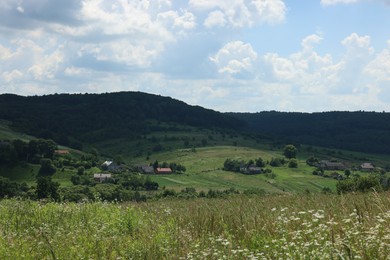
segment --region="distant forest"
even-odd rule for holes
[[[0,119],[10,121],[15,130],[41,138],[52,139],[59,144],[79,148],[84,144],[119,138],[135,139],[147,134],[157,131],[185,131],[186,127],[198,127],[208,129],[220,129],[230,131],[253,133],[285,143],[289,142],[352,150],[373,153],[390,153],[390,113],[361,112],[288,113],[275,111],[255,113],[222,113],[197,106],[191,106],[172,98],[138,92],[119,92],[100,94],[60,94],[26,97],[9,94],[0,95]]]
[[[372,153],[390,153],[390,113],[365,112],[361,111],[353,112],[333,112],[311,113],[293,113],[270,111],[271,112],[248,113],[229,113],[239,119],[245,121],[250,130],[258,132],[276,138],[281,138],[287,141],[292,141],[297,143],[321,146]]]
[[[135,138],[153,131],[175,131],[175,125],[181,126],[191,126],[209,128],[238,129],[243,122],[231,116],[197,106],[190,106],[181,101],[170,98],[138,92],[119,92],[117,93],[95,94],[61,94],[26,97],[8,94],[0,95],[0,118],[12,122],[12,126],[15,130],[42,138],[51,139],[62,145],[69,145],[75,148],[80,148],[81,144],[124,137],[129,138]]]

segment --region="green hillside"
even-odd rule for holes
[[[390,113],[367,112],[363,111],[349,112],[343,112],[339,111],[315,113],[304,113],[268,111],[270,112],[248,113],[233,113],[229,114],[239,119],[245,121],[248,127],[253,131],[271,136],[278,140],[288,140],[291,142],[334,148],[380,154],[390,154]]]
[[[5,94],[0,96],[0,119],[7,120],[12,123],[12,128],[20,132],[27,133],[40,138],[52,139],[59,144],[79,148],[83,145],[90,145],[98,142],[121,138],[132,140],[140,139],[144,135],[152,132],[179,131],[186,131],[188,127],[198,127],[210,129],[225,129],[234,130],[239,128],[243,125],[242,121],[221,113],[196,106],[192,106],[171,98],[137,92],[120,92],[118,93],[94,94],[77,94],[71,95],[67,94],[27,97]]]
[[[299,166],[295,169],[291,169],[286,166],[280,167],[272,167],[268,166],[276,176],[268,178],[266,174],[252,175],[247,175],[223,170],[224,161],[228,158],[243,160],[255,159],[260,157],[267,161],[275,157],[282,157],[281,152],[242,147],[226,146],[198,148],[194,151],[190,149],[182,149],[172,152],[161,153],[151,158],[154,160],[170,162],[174,161],[184,165],[187,169],[186,174],[176,175],[169,175],[157,176],[155,175],[151,178],[167,188],[180,189],[187,187],[193,187],[200,190],[217,189],[224,189],[235,188],[242,191],[250,189],[261,189],[271,193],[296,192],[314,191],[315,192],[321,191],[324,187],[328,187],[334,190],[336,181],[329,178],[324,178],[312,175],[313,167],[307,166],[303,160],[299,160]],[[148,162],[142,160],[133,160],[133,163],[140,164]]]
[[[260,120],[250,122],[251,115],[229,115],[189,105],[179,101],[164,97],[135,92],[75,95],[57,95],[26,97],[11,95],[0,95],[0,130],[1,152],[9,157],[0,158],[0,175],[18,183],[26,183],[32,187],[36,184],[42,164],[42,159],[46,160],[48,167],[56,169],[50,175],[54,182],[58,182],[66,195],[81,194],[77,199],[82,199],[84,195],[91,199],[97,192],[109,200],[116,198],[131,200],[171,190],[178,192],[187,189],[194,189],[198,192],[207,192],[211,190],[262,193],[301,193],[330,191],[335,192],[337,181],[334,177],[338,175],[346,177],[343,170],[322,172],[313,174],[317,167],[308,165],[305,161],[314,156],[318,160],[336,161],[344,163],[352,177],[374,175],[370,173],[361,172],[357,169],[363,162],[370,162],[376,166],[376,175],[388,187],[388,173],[390,166],[390,155],[386,154],[373,154],[353,151],[328,148],[323,147],[332,146],[332,142],[325,146],[318,146],[312,137],[330,130],[324,126],[326,130],[311,133],[305,129],[307,115],[291,113],[291,119],[286,118],[289,114],[269,113],[266,123],[260,130]],[[259,158],[265,162],[261,174],[250,175],[224,169],[224,163],[228,159],[241,163],[253,162]],[[161,165],[179,164],[187,170],[167,175],[142,175],[138,166],[152,164],[157,162]],[[301,143],[313,143],[313,145],[303,145],[293,142],[298,149],[295,167],[289,167],[289,160],[284,158],[283,149],[293,135],[301,132],[300,139]],[[109,173],[100,166],[105,160],[113,161],[120,166],[120,172],[114,172],[111,183],[100,184],[93,180],[93,173]],[[65,149],[70,152],[66,155],[55,155],[53,146],[50,156],[36,150],[39,141],[44,145],[56,145],[56,149]],[[334,118],[363,117],[370,117],[372,124],[387,115],[367,114],[336,113]],[[340,130],[334,138],[339,141],[340,135],[348,136],[347,124],[341,127],[341,119],[334,120],[325,113],[328,123]],[[273,159],[282,159],[286,162],[278,167],[271,166]],[[298,114],[302,119],[302,128],[296,128],[300,121],[294,122]],[[376,129],[384,132],[388,127],[384,124]],[[369,146],[364,142],[355,142],[356,145]],[[290,129],[291,135],[282,135]],[[330,137],[324,134],[323,142]],[[55,140],[56,144],[42,138]],[[377,139],[373,138],[365,139],[369,142]],[[364,136],[356,130],[357,136]],[[383,145],[386,145],[387,139],[383,139]],[[23,140],[15,143],[10,140]],[[282,126],[280,119],[285,118]],[[77,147],[77,151],[68,147]]]

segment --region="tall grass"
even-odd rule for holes
[[[299,195],[256,197],[239,196],[222,199],[171,200],[137,204],[110,203],[100,202],[76,204],[72,203],[60,204],[13,200],[0,200],[0,259],[333,259],[389,259],[390,251],[390,193],[371,194],[327,195]]]

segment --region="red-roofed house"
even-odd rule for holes
[[[60,155],[65,155],[70,153],[69,150],[55,150],[55,154]]]
[[[155,173],[158,174],[168,174],[172,173],[172,169],[170,168],[156,168]]]

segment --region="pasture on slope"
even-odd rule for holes
[[[165,188],[178,190],[188,187],[192,187],[198,190],[219,189],[225,189],[234,188],[242,191],[250,189],[262,189],[267,192],[273,193],[294,192],[316,192],[321,191],[324,187],[328,187],[335,191],[336,180],[328,178],[324,178],[312,175],[313,167],[307,166],[304,160],[298,160],[298,168],[293,169],[286,166],[278,167],[271,167],[267,165],[277,176],[274,178],[269,178],[266,174],[248,175],[226,171],[223,170],[223,163],[227,158],[247,161],[251,159],[255,160],[260,157],[265,161],[270,161],[271,158],[282,157],[281,151],[263,150],[245,147],[227,146],[216,146],[214,147],[205,147],[193,149],[180,149],[173,151],[155,154],[151,157],[149,162],[139,158],[132,161],[135,164],[148,164],[156,160],[161,163],[164,162],[173,162],[181,164],[185,166],[188,170],[183,174],[159,175],[152,175],[151,178]]]

